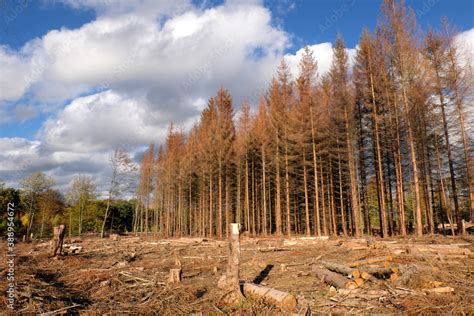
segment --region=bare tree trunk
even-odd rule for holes
[[[375,96],[373,80],[372,74],[370,74],[371,89],[372,97],[372,109],[374,125],[374,135],[375,149],[376,155],[375,160],[377,164],[376,168],[377,180],[377,186],[379,202],[380,212],[379,210],[380,218],[380,227],[383,238],[388,236],[386,212],[385,201],[385,195],[382,162],[380,140],[379,125],[378,121],[377,108],[375,100]]]
[[[250,232],[250,210],[249,191],[249,178],[248,161],[247,156],[246,154],[245,165],[245,224],[246,230]]]
[[[458,230],[459,233],[462,222],[462,218],[459,206],[456,183],[451,148],[451,144],[450,144],[448,127],[445,109],[444,97],[443,93],[441,89],[441,85],[439,76],[438,71],[436,71],[438,90],[443,123],[444,134],[448,159],[448,163],[450,175],[451,185],[453,198],[454,202],[455,214]]]
[[[241,197],[241,164],[240,157],[237,164],[237,181],[236,200],[237,207],[236,212],[236,222],[242,225],[242,216]]]
[[[290,200],[289,179],[289,172],[288,167],[289,169],[288,160],[288,146],[286,141],[285,144],[285,181],[286,201],[286,202],[287,224],[286,222],[287,233],[288,237],[291,237],[291,228],[290,209]]]
[[[262,200],[263,204],[263,235],[267,235],[267,214],[266,193],[266,165],[265,154],[265,150],[263,146],[261,146],[262,160],[262,184],[263,196]]]
[[[359,130],[360,135],[359,136],[359,165],[361,181],[361,190],[360,194],[362,201],[361,206],[362,204],[362,211],[364,219],[364,232],[367,234],[371,233],[370,217],[368,205],[367,188],[367,181],[365,163],[364,134],[363,130],[362,117],[362,111],[360,102],[358,102]]]
[[[322,158],[320,158],[321,181],[321,185],[322,193],[321,192],[322,200],[322,207],[323,227],[323,232],[325,236],[328,236],[327,214],[326,211],[325,192],[324,179],[325,179],[323,171],[323,167]]]
[[[343,235],[347,237],[346,219],[344,207],[343,189],[342,172],[341,167],[340,152],[338,149],[338,168],[339,188],[339,193],[341,217],[341,221],[343,233]]]
[[[218,215],[217,230],[217,234],[219,238],[222,238],[222,160],[220,157],[219,160],[218,181]]]
[[[353,150],[353,145],[347,108],[347,104],[345,104],[344,109],[345,123],[346,137],[348,156],[349,171],[350,181],[351,203],[352,209],[352,216],[354,223],[355,230],[353,235],[359,238],[360,234],[359,220],[360,212],[358,200],[358,193],[357,182],[355,172],[355,156]]]
[[[331,218],[332,230],[332,234],[336,236],[338,235],[337,224],[335,212],[335,200],[334,195],[335,195],[334,191],[333,174],[332,161],[330,161],[330,170],[329,174],[330,190],[329,189],[330,195],[330,206]]]
[[[453,236],[455,235],[452,217],[452,212],[450,203],[446,191],[446,187],[444,183],[444,178],[442,172],[441,162],[440,155],[438,147],[438,143],[439,142],[435,141],[435,148],[437,165],[437,169],[440,180],[441,191],[442,195],[441,199],[443,207],[446,209],[446,215],[448,220],[450,224],[451,231]]]
[[[34,193],[30,191],[31,197],[30,205],[29,209],[28,224],[26,234],[26,240],[30,240],[30,233],[32,228],[34,212],[33,210],[34,198]]]
[[[306,235],[309,237],[311,235],[310,224],[309,204],[308,195],[307,180],[306,161],[306,151],[304,147],[303,150],[303,171],[304,175],[303,179],[304,183],[304,187],[305,207],[305,217],[306,231]]]
[[[229,236],[230,214],[230,190],[229,177],[226,173],[225,182],[225,230],[227,238]]]
[[[213,235],[213,191],[212,170],[210,167],[209,174],[209,235],[212,239]]]
[[[252,229],[252,233],[255,237],[256,233],[255,208],[255,179],[254,164],[254,160],[252,157],[252,163],[251,168],[252,168],[251,172],[252,172],[251,176],[251,180],[252,184],[251,188],[252,196],[251,194],[252,204],[251,202],[252,207],[251,218],[252,218],[251,225]]]
[[[100,237],[103,238],[104,236],[106,222],[108,215],[108,213],[110,208],[111,192],[109,192],[109,196],[107,200],[107,204],[105,212],[104,219],[102,224],[101,233]],[[137,202],[138,204],[138,201]]]
[[[405,84],[402,82],[403,101],[405,114],[408,133],[408,140],[413,171],[414,182],[415,198],[415,211],[414,213],[416,221],[416,232],[417,236],[423,236],[422,216],[420,195],[418,170],[416,153],[413,134],[412,126],[410,120],[410,116],[408,106],[408,100],[406,92]],[[404,80],[403,75],[401,80]]]
[[[275,169],[276,179],[276,204],[275,215],[276,235],[279,235],[278,236],[282,234],[282,227],[281,204],[281,192],[280,169],[280,164],[279,141],[279,137],[278,132],[277,130],[276,141],[276,146],[275,165],[276,171]]]
[[[312,108],[310,108],[311,127],[312,137],[313,164],[314,177],[315,197],[315,215],[314,213],[315,219],[315,232],[316,236],[321,236],[320,214],[319,203],[319,193],[318,174],[317,159],[316,150],[315,137],[314,124]]]

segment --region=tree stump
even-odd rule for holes
[[[62,255],[62,247],[64,239],[65,231],[65,225],[61,224],[61,225],[54,227],[53,234],[53,240],[52,247],[53,245],[53,250],[52,254],[54,258],[57,255]]]
[[[232,223],[230,232],[229,237],[229,252],[227,269],[225,274],[219,279],[218,283],[218,287],[229,292],[226,298],[229,303],[235,303],[239,301],[243,297],[241,292],[240,285],[239,271],[240,259],[240,245],[239,234],[240,224],[236,223]]]
[[[169,283],[180,283],[181,281],[182,270],[179,268],[172,268],[171,270],[170,268]]]

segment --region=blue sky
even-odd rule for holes
[[[114,147],[126,144],[136,156],[148,142],[162,142],[170,120],[186,130],[194,123],[208,98],[222,85],[229,89],[237,108],[246,98],[254,107],[282,57],[286,58],[295,73],[302,46],[311,45],[321,73],[328,69],[332,56],[331,43],[339,32],[344,36],[349,54],[353,54],[363,27],[374,30],[381,1],[369,0],[155,0],[0,0],[0,165],[0,179],[14,186],[27,172],[44,171],[58,178],[58,183],[65,186],[75,174],[102,170],[101,174],[93,175],[99,178],[107,173],[107,158]],[[406,0],[417,14],[419,27],[426,29],[429,25],[438,26],[441,16],[446,16],[468,40],[472,42],[474,21],[474,0]]]
[[[298,0],[294,1],[282,0],[266,0],[265,5],[272,10],[279,24],[288,32],[294,36],[295,45],[291,49],[297,49],[302,44],[333,41],[338,32],[342,33],[348,46],[352,47],[357,44],[362,28],[367,27],[371,30],[375,27],[381,1],[371,0]],[[75,9],[62,3],[50,1],[30,0],[3,0],[4,2],[1,12],[0,43],[14,49],[18,49],[31,39],[42,36],[52,29],[59,29],[63,27],[73,29],[95,19],[97,14],[91,9]],[[474,27],[474,0],[409,0],[405,3],[416,11],[418,24],[424,29],[430,25],[435,27],[439,25],[440,18],[445,15],[461,32]],[[224,1],[208,1],[207,6],[214,4],[222,4]],[[336,23],[332,22],[334,16],[338,18]],[[292,9],[287,8],[293,5]]]

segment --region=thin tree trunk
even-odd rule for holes
[[[262,182],[263,196],[262,200],[263,204],[263,235],[267,235],[267,214],[266,193],[266,169],[265,150],[262,144],[261,148],[262,158]]]
[[[280,236],[282,233],[282,227],[281,204],[281,194],[280,171],[280,165],[279,142],[279,137],[278,132],[277,130],[276,141],[276,146],[275,165],[276,171],[275,169],[276,179],[276,198],[275,219],[276,231],[276,235]]]
[[[245,224],[246,230],[250,232],[250,210],[249,191],[249,178],[248,161],[247,156],[246,154],[245,165]]]
[[[291,237],[291,229],[290,210],[290,200],[289,179],[289,172],[288,167],[289,169],[288,160],[288,146],[286,141],[285,143],[285,181],[286,201],[287,222],[286,224],[287,232],[288,237]]]
[[[324,181],[325,177],[324,176],[323,169],[322,156],[320,159],[321,183],[321,187],[322,193],[321,191],[322,203],[322,210],[323,226],[323,230],[324,236],[328,236],[327,214],[326,212],[325,191]]]
[[[349,171],[350,181],[351,203],[352,209],[352,216],[354,223],[355,230],[353,235],[358,238],[360,235],[359,219],[360,213],[358,201],[358,193],[357,182],[355,174],[355,156],[353,150],[353,146],[349,119],[348,115],[347,104],[346,103],[344,109],[345,123],[346,137],[348,156]]]
[[[218,215],[217,230],[217,234],[219,238],[222,238],[222,188],[222,160],[220,157],[219,159],[218,181]]]
[[[306,160],[306,151],[303,145],[303,171],[304,175],[303,179],[304,183],[304,187],[305,207],[305,217],[306,231],[306,235],[309,237],[311,235],[310,224],[309,202],[308,195],[307,181]]]
[[[342,172],[341,167],[340,152],[338,149],[338,169],[339,189],[339,194],[341,217],[341,222],[343,233],[344,236],[347,237],[346,219],[344,207],[343,189]]]
[[[312,108],[310,108],[311,127],[312,137],[313,164],[314,177],[315,197],[315,215],[314,213],[315,221],[315,232],[317,236],[321,236],[320,212],[319,205],[319,195],[318,172],[317,161],[316,148],[315,139],[314,122]]]

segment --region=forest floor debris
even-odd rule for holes
[[[472,314],[474,297],[474,237],[438,237],[378,239],[309,238],[241,238],[240,274],[242,281],[290,293],[298,299],[296,313],[354,313],[377,314],[397,313],[418,314]],[[228,313],[235,311],[262,313],[281,313],[278,308],[262,300],[255,300],[249,297],[237,306],[225,305],[221,299],[225,293],[217,287],[218,280],[226,266],[228,249],[226,241],[203,238],[162,239],[149,236],[130,235],[104,239],[89,237],[82,239],[79,251],[67,252],[56,260],[51,260],[47,242],[18,243],[15,248],[16,254],[16,311],[24,313],[110,313],[121,312],[169,315],[201,313],[205,314]],[[318,267],[331,270],[339,276],[357,284],[355,288],[337,288],[318,278],[314,271]],[[182,280],[178,283],[168,283],[171,268],[176,268],[177,261],[182,269]],[[2,270],[0,288],[6,288],[6,270]],[[0,309],[5,310],[5,291],[1,291]],[[3,267],[7,258],[1,257]]]

